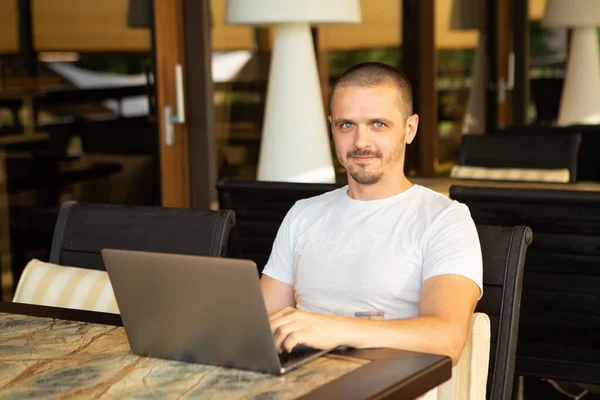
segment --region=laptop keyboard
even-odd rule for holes
[[[297,362],[315,354],[316,353],[322,351],[308,346],[302,345],[298,345],[290,352],[284,351],[279,354],[279,359],[282,367],[286,368],[286,366]]]

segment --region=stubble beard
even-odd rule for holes
[[[384,175],[384,171],[383,166],[396,160],[400,160],[404,157],[400,148],[396,148],[385,157],[383,155],[380,151],[375,152],[356,149],[347,153],[344,159],[337,153],[338,160],[345,168],[354,181],[362,185],[374,185],[381,181]],[[367,171],[368,165],[349,165],[348,159],[357,156],[375,156],[381,163],[379,168],[374,171]]]

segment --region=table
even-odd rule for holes
[[[600,182],[554,183],[520,182],[480,180],[456,179],[448,177],[435,177],[431,178],[417,177],[409,177],[408,179],[412,182],[448,196],[450,186],[454,185],[487,187],[508,188],[565,190],[584,191],[600,191]]]
[[[151,396],[161,398],[248,398],[355,399],[378,398],[412,399],[449,379],[451,375],[451,361],[449,357],[387,349],[352,350],[340,351],[319,358],[281,377],[246,371],[142,357],[131,354],[125,333],[118,315],[5,302],[0,304],[0,397],[17,398],[33,396],[44,398],[48,397],[93,398],[100,395],[107,398],[140,397]]]

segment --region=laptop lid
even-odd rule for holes
[[[287,372],[280,365],[260,287],[256,265],[252,261],[246,260],[106,249],[101,252],[112,285],[132,352],[138,355],[243,369],[276,374]]]

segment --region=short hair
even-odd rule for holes
[[[390,84],[396,87],[399,92],[399,103],[406,119],[413,114],[413,106],[412,87],[410,82],[406,75],[398,69],[389,65],[378,62],[367,62],[352,66],[344,72],[334,84],[331,89],[329,103],[331,112],[333,105],[333,97],[337,87],[372,87],[384,84]]]

